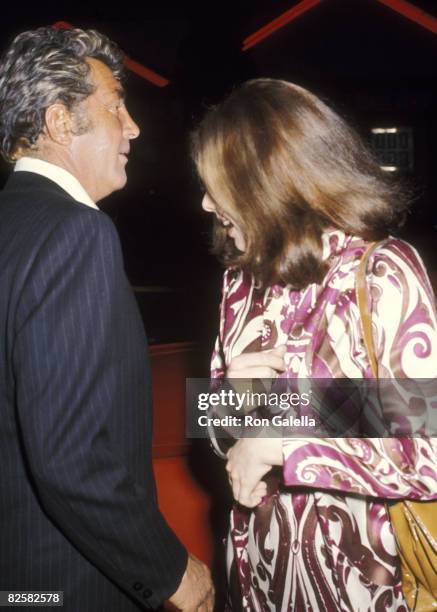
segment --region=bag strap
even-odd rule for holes
[[[371,317],[368,305],[366,278],[367,267],[369,259],[375,248],[381,244],[381,242],[371,242],[368,246],[362,256],[355,278],[355,286],[357,301],[362,327],[364,343],[371,367],[374,378],[378,378],[377,360],[374,347],[372,331]]]

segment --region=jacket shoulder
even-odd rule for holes
[[[26,251],[44,241],[57,227],[65,224],[69,226],[85,224],[89,227],[100,227],[110,229],[112,222],[106,214],[74,200],[71,196],[55,183],[44,177],[24,172],[17,172],[16,176],[12,175],[8,181],[5,188],[0,192],[0,245],[14,242],[18,252]]]

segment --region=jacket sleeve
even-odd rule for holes
[[[409,245],[400,241],[392,241],[391,245],[379,253],[368,279],[371,290],[371,308],[373,332],[378,364],[379,391],[385,418],[398,418],[398,431],[422,434],[435,426],[437,365],[437,327],[434,297],[425,271],[419,257]],[[284,439],[284,480],[287,485],[327,489],[369,496],[396,499],[406,498],[428,500],[437,499],[437,438],[417,435],[408,437],[386,438],[364,438]],[[409,392],[403,392],[401,382],[407,379],[411,382]],[[422,378],[427,378],[431,385],[419,385]],[[404,403],[403,410],[398,409]]]
[[[187,553],[166,523],[158,508],[151,462],[151,426],[138,432],[143,423],[140,417],[129,428],[133,454],[144,446],[145,454],[137,452],[134,462],[126,460],[126,451],[120,448],[117,429],[124,418],[135,418],[132,402],[151,419],[150,394],[143,390],[148,375],[145,336],[138,334],[138,313],[124,272],[118,236],[111,221],[104,213],[79,209],[62,218],[42,243],[27,270],[16,312],[13,364],[16,383],[17,416],[22,435],[22,443],[37,493],[47,514],[76,548],[114,582],[146,608],[156,607],[177,589],[187,564]],[[144,478],[137,477],[144,470]]]

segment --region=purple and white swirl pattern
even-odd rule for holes
[[[299,611],[351,611],[358,612],[407,611],[401,589],[395,542],[383,499],[437,499],[437,440],[423,437],[408,439],[288,439],[283,442],[284,462],[282,477],[262,504],[252,511],[233,507],[227,545],[230,609],[257,612],[294,610]],[[363,342],[355,291],[355,273],[367,243],[333,229],[324,235],[324,257],[332,263],[323,283],[298,291],[276,286],[261,292],[247,273],[231,270],[225,273],[220,329],[212,361],[212,376],[222,378],[231,359],[242,352],[265,349],[287,344],[285,376],[294,378],[373,377]],[[373,253],[369,266],[368,285],[370,289],[373,332],[380,378],[437,378],[437,323],[434,297],[420,257],[409,244],[390,238]],[[409,412],[416,417],[410,428],[420,428],[423,409],[417,397],[409,396]]]

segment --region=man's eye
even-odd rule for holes
[[[123,100],[119,102],[115,103],[107,107],[110,112],[114,114],[118,114],[122,109],[124,104]]]

